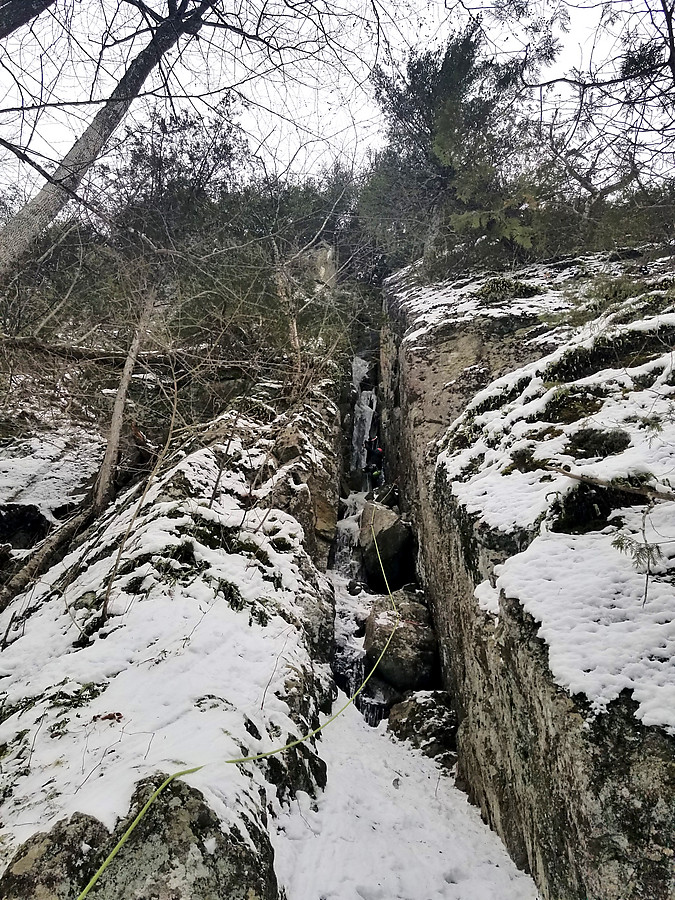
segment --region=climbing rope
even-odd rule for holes
[[[281,753],[307,741],[322,731],[348,709],[367,685],[383,658],[401,621],[399,612],[389,585],[378,545],[374,528],[375,507],[374,506],[370,524],[371,533],[388,595],[391,601],[395,616],[394,626],[374,666],[356,691],[343,706],[320,726],[310,731],[302,737],[270,751],[253,755],[224,760],[222,764],[240,764],[264,759]],[[178,778],[200,771],[207,764],[203,764],[192,768],[185,769],[168,776],[160,786],[153,792],[113,849],[76,899],[84,900],[128,840],[149,809],[168,785]]]

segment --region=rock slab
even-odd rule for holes
[[[400,691],[415,690],[432,686],[437,671],[437,645],[428,610],[420,603],[413,600],[408,592],[398,591],[393,596],[400,618],[398,626],[386,651],[377,668],[378,676]],[[389,596],[376,599],[366,622],[364,647],[368,661],[371,666],[375,665],[396,626],[397,618]]]
[[[387,730],[400,740],[406,741],[443,765],[450,768],[456,761],[456,738],[458,719],[449,694],[444,691],[417,691],[390,709]]]

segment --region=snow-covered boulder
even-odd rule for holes
[[[0,618],[0,631],[6,637],[0,665],[3,824],[1,896],[71,898],[77,896],[149,795],[167,775],[201,766],[167,786],[103,877],[96,896],[120,899],[132,896],[217,897],[277,899],[278,893],[266,823],[298,789],[311,793],[326,780],[316,738],[269,757],[263,755],[303,737],[319,724],[319,712],[329,710],[334,689],[329,666],[333,627],[333,589],[307,553],[303,525],[276,502],[288,482],[301,482],[307,472],[327,482],[337,473],[329,451],[337,409],[320,385],[301,409],[276,412],[271,400],[259,403],[265,415],[230,413],[174,444],[146,491],[141,483],[121,496],[81,539],[79,545],[9,606]],[[312,437],[302,454],[278,466],[270,453],[278,434],[293,417]]]

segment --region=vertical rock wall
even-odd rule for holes
[[[547,648],[537,636],[538,626],[515,599],[502,600],[498,619],[483,611],[474,596],[475,586],[491,575],[495,565],[524,548],[531,537],[526,533],[507,535],[481,527],[457,502],[442,474],[434,475],[434,442],[480,388],[491,379],[543,354],[531,339],[538,333],[538,322],[511,315],[473,317],[458,324],[437,325],[418,338],[419,320],[406,302],[401,282],[391,284],[384,303],[389,316],[382,338],[383,426],[390,464],[410,508],[418,534],[420,568],[431,603],[440,644],[444,683],[454,696],[460,720],[458,780],[499,835],[518,864],[532,872],[545,900],[668,900],[674,896],[673,842],[675,795],[674,740],[661,730],[642,726],[634,717],[632,699],[623,695],[603,714],[591,719],[587,703],[556,686],[549,670]]]

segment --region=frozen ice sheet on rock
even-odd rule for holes
[[[278,818],[273,838],[278,879],[286,888],[289,900],[498,900],[537,900],[537,891],[531,879],[516,868],[497,836],[482,823],[478,812],[429,758],[389,739],[382,724],[378,730],[370,727],[352,706],[322,733],[321,754],[328,766],[328,786],[315,802],[304,793]],[[343,694],[336,703],[346,702]]]

